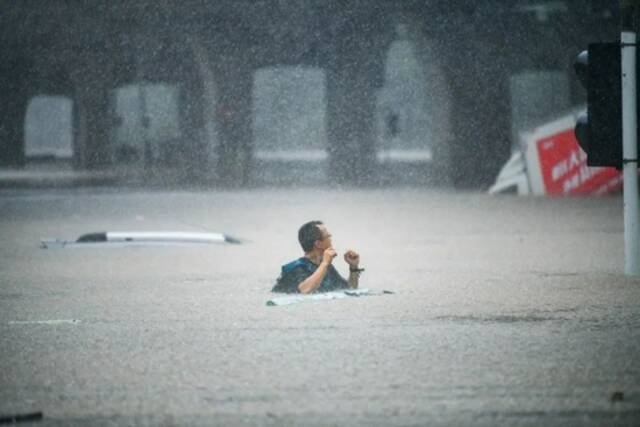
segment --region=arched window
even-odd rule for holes
[[[268,181],[286,182],[294,179],[298,183],[325,177],[325,164],[328,157],[325,116],[326,116],[326,78],[324,70],[310,67],[272,67],[259,70],[255,73],[253,93],[254,108],[253,123],[254,157],[258,166],[255,170],[264,176],[255,176],[260,181]],[[284,168],[277,165],[287,161],[288,166]]]
[[[430,127],[428,110],[432,107],[428,104],[427,94],[428,88],[425,79],[426,75],[415,51],[414,43],[408,39],[400,38],[392,43],[388,51],[385,66],[385,83],[378,96],[379,125],[381,126],[377,156],[379,161],[431,161],[431,151],[433,140]]]
[[[28,106],[25,121],[25,153],[27,161],[54,160],[63,160],[68,161],[72,156],[73,127],[72,109],[73,103],[71,99],[63,96],[35,96],[30,101]]]
[[[143,83],[123,86],[116,89],[114,94],[116,123],[113,130],[112,137],[114,161],[118,163],[163,164],[171,163],[175,153],[180,150],[179,143],[180,133],[178,109],[179,88],[175,85]]]

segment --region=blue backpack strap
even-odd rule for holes
[[[296,268],[301,267],[305,268],[305,270],[310,270],[309,267],[310,261],[307,259],[303,257],[288,263],[282,266],[282,275],[286,274],[290,272]]]

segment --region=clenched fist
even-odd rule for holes
[[[344,255],[344,261],[348,263],[351,268],[357,268],[359,264],[360,259],[358,253],[352,250],[348,250]]]
[[[323,258],[322,262],[329,264],[331,264],[333,259],[337,256],[337,254],[335,250],[331,247],[325,249],[323,254]]]

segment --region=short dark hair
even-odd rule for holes
[[[303,250],[306,253],[310,251],[314,248],[314,243],[318,240],[322,240],[322,235],[321,231],[317,226],[323,224],[321,221],[315,220],[306,223],[300,227],[298,234],[298,239]]]

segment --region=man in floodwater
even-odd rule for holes
[[[304,256],[283,266],[281,274],[272,292],[299,293],[306,294],[316,292],[324,292],[350,288],[354,289],[358,287],[359,274],[364,270],[359,268],[359,253],[349,249],[343,256],[350,268],[349,280],[344,280],[331,263],[337,254],[332,245],[331,235],[324,224],[320,221],[312,221],[305,224],[299,229],[298,238],[304,252]]]

